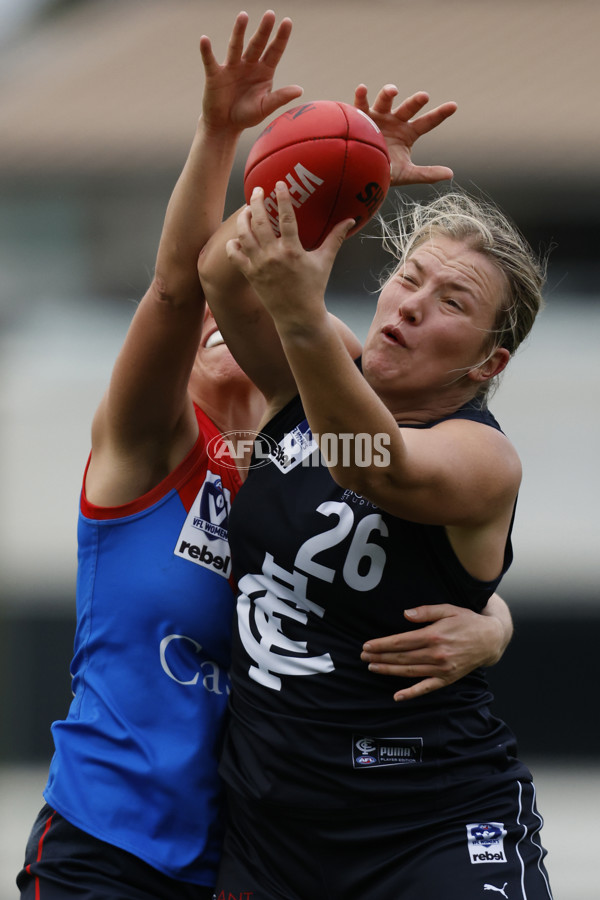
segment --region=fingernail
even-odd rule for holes
[[[408,609],[404,611],[404,615],[407,617],[412,618],[416,616],[416,609]]]
[[[370,663],[368,667],[369,671],[376,672],[380,671],[379,670],[379,665],[374,663]]]
[[[368,642],[363,645],[363,651],[368,652],[370,652],[372,648],[371,647],[370,642],[369,644]]]

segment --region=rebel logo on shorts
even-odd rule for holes
[[[352,741],[353,745],[352,750],[353,768],[359,769],[420,763],[422,759],[423,739],[419,737],[400,738],[396,737],[386,738],[376,738],[368,736],[353,735]]]
[[[489,863],[506,863],[507,859],[504,850],[503,842],[506,835],[506,831],[503,823],[493,822],[485,822],[481,823],[471,823],[466,826],[469,853],[472,864]]]

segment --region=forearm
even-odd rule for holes
[[[267,115],[300,92],[299,86],[289,86],[273,92],[273,77],[290,34],[291,22],[285,18],[274,33],[275,14],[268,10],[262,17],[254,34],[245,42],[248,15],[242,11],[235,19],[224,63],[219,65],[206,34],[199,39],[205,80],[201,113],[187,159],[169,201],[156,260],[155,277],[138,307],[114,370],[109,393],[102,405],[96,435],[106,436],[139,452],[140,447],[171,446],[171,435],[177,436],[190,417],[189,380],[198,349],[204,314],[204,299],[197,269],[198,254],[222,220],[227,188],[240,133],[261,123]]]
[[[494,665],[501,659],[513,636],[514,628],[511,614],[508,606],[504,600],[497,594],[494,593],[481,613],[495,623],[497,638],[497,643],[494,648],[490,647],[490,654],[489,661],[485,665]]]
[[[390,478],[401,479],[406,456],[406,448],[394,417],[372,390],[350,358],[330,317],[325,313],[322,318],[310,316],[303,327],[298,320],[291,326],[279,324],[279,331],[284,349],[299,390],[311,429],[317,435],[334,479],[344,487],[366,496],[374,496],[373,492],[388,494]],[[367,459],[371,460],[371,465],[364,465]]]
[[[181,301],[198,295],[200,291],[197,270],[198,255],[211,236],[218,228],[223,216],[227,187],[235,156],[239,134],[233,131],[216,131],[210,129],[202,116],[198,122],[193,142],[184,167],[171,196],[167,209],[157,256],[155,275],[167,295]]]
[[[309,422],[314,434],[348,435],[356,431],[356,423],[360,422],[360,432],[389,443],[393,466],[387,457],[377,476],[381,492],[386,493],[390,477],[402,472],[404,442],[393,416],[367,383],[349,357],[345,346],[325,306],[324,295],[335,256],[345,237],[350,224],[348,220],[335,227],[317,251],[305,252],[299,242],[292,203],[285,185],[278,183],[276,193],[280,214],[281,238],[275,237],[264,208],[262,191],[256,188],[247,207],[239,214],[237,237],[227,243],[227,254],[249,281],[271,317],[297,387],[302,397]],[[351,462],[329,466],[333,477],[345,487],[370,496],[363,488],[374,474],[358,464],[356,454],[350,452]]]
[[[302,89],[296,85],[289,85],[273,91],[273,78],[291,32],[291,20],[284,18],[274,33],[275,14],[269,10],[263,14],[256,30],[244,46],[249,15],[243,11],[236,17],[229,41],[225,62],[220,65],[214,55],[210,39],[204,34],[199,41],[205,79],[201,115],[189,155],[168,207],[156,265],[156,277],[162,290],[162,282],[166,280],[167,296],[171,300],[173,281],[178,298],[190,291],[193,298],[200,293],[196,265],[199,252],[222,220],[228,181],[232,168],[239,136],[246,129],[257,125],[278,108],[299,95]]]
[[[264,395],[273,409],[278,408],[297,392],[272,318],[239,268],[233,264],[226,251],[226,246],[237,234],[238,211],[223,223],[203,249],[198,260],[198,273],[207,303],[213,313],[229,349],[238,363]]]

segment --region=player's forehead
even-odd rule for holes
[[[488,293],[490,289],[495,296],[504,282],[503,274],[496,264],[488,256],[472,245],[468,239],[451,237],[446,235],[437,235],[421,242],[412,249],[398,267],[397,272],[413,271],[423,277],[429,278],[477,293]]]

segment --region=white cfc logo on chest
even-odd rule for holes
[[[352,534],[347,553],[341,559],[341,576],[345,584],[353,590],[364,592],[373,590],[381,580],[386,559],[385,549],[371,539],[377,535],[387,537],[388,529],[379,512],[355,520],[354,512],[346,503],[327,501],[316,509],[322,516],[335,519],[333,526],[307,539],[298,550],[291,572],[276,564],[272,555],[266,552],[261,573],[244,575],[239,584],[240,594],[237,607],[240,636],[247,653],[255,663],[249,667],[249,675],[254,681],[274,690],[281,690],[281,675],[296,676],[329,673],[335,668],[329,652],[312,656],[307,641],[292,639],[285,634],[285,621],[290,620],[301,625],[307,625],[309,612],[322,619],[325,609],[308,598],[309,576],[331,584],[338,570],[315,561],[319,552],[335,547]]]

